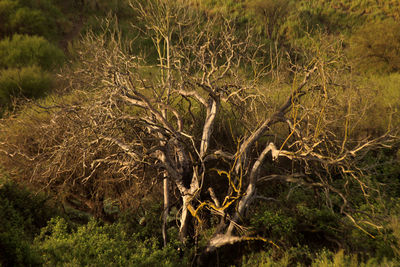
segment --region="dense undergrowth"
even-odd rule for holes
[[[28,159],[17,159],[1,154],[0,163],[5,170],[0,169],[0,264],[6,266],[282,266],[398,266],[400,261],[400,146],[398,142],[390,147],[369,151],[355,163],[358,169],[368,170],[362,178],[367,192],[357,182],[341,179],[339,171],[334,170],[329,178],[333,185],[344,189],[354,213],[349,217],[341,211],[342,199],[301,183],[260,180],[258,193],[260,197],[248,212],[251,216],[243,219],[246,233],[254,238],[220,248],[214,253],[204,253],[203,249],[218,226],[218,221],[208,220],[207,225],[192,229],[193,236],[186,244],[180,243],[176,224],[179,213],[179,197],[174,196],[167,226],[169,241],[164,247],[161,230],[162,215],[161,180],[156,172],[144,183],[129,181],[116,185],[113,179],[101,182],[100,176],[109,172],[100,168],[98,182],[69,185],[71,177],[85,171],[85,158],[79,168],[65,171],[66,182],[59,180],[54,184],[33,181],[32,166],[24,163]],[[316,54],[327,58],[330,54],[323,49],[335,42],[343,55],[343,68],[350,70],[348,76],[342,76],[343,84],[335,84],[337,116],[346,116],[345,109],[362,114],[362,120],[350,115],[347,135],[361,139],[381,135],[400,126],[400,5],[398,1],[302,1],[280,0],[256,1],[207,0],[190,2],[205,14],[222,14],[232,20],[242,36],[250,26],[257,34],[256,41],[264,45],[269,61],[261,63],[271,70],[260,81],[264,103],[280,101],[285,92],[291,90],[292,72],[288,71],[293,63],[300,65]],[[0,142],[7,142],[34,155],[44,153],[39,140],[43,130],[54,133],[52,147],[67,147],[62,138],[80,129],[74,128],[71,113],[59,118],[58,127],[51,128],[51,112],[36,112],[40,106],[55,106],[61,114],[64,105],[88,107],[94,100],[101,102],[95,95],[102,78],[88,81],[81,57],[97,62],[95,46],[84,56],[81,52],[88,48],[78,32],[92,36],[104,34],[106,25],[114,24],[127,55],[143,57],[149,65],[157,63],[157,53],[151,49],[152,40],[143,34],[145,26],[126,1],[78,1],[66,4],[61,1],[26,1],[0,0],[0,113],[7,128],[0,130]],[[233,151],[238,141],[233,139],[248,129],[235,123],[236,116],[242,116],[227,105],[218,117],[217,140],[212,141],[223,147],[231,147]],[[263,170],[292,170],[297,167],[283,160],[277,164],[265,163]],[[226,180],[210,170],[217,193],[225,191]],[[89,141],[82,139],[82,147],[66,152],[68,162],[79,161],[74,153],[90,146]],[[140,70],[146,79],[151,79],[157,70],[151,66]],[[109,151],[98,151],[87,158],[114,152],[109,146]],[[78,84],[83,92],[73,92],[69,84]],[[42,98],[37,102],[22,104],[25,98]],[[202,107],[195,107],[198,113],[190,116],[204,117]],[[175,104],[184,110],[196,103]],[[41,161],[49,165],[59,159],[49,158]],[[242,66],[243,77],[249,76],[247,66]],[[78,21],[74,15],[78,10],[84,19]],[[258,109],[271,110],[269,105],[259,105]],[[248,118],[248,124],[256,123],[259,118]],[[283,138],[278,134],[261,141]],[[285,133],[287,128],[275,129],[277,133]],[[193,131],[198,136],[200,131],[194,124]],[[336,135],[343,134],[338,125]],[[45,125],[41,130],[35,125]]]
[[[42,195],[34,195],[24,188],[4,179],[0,188],[0,212],[1,216],[0,249],[2,266],[166,266],[188,266],[192,264],[230,266],[228,265],[255,266],[295,266],[299,265],[316,266],[397,266],[399,253],[399,201],[391,198],[392,206],[379,211],[387,221],[385,228],[366,236],[362,230],[355,228],[352,222],[334,214],[329,210],[316,206],[311,192],[301,189],[287,200],[285,206],[260,204],[250,222],[250,230],[256,235],[267,237],[271,243],[263,241],[249,241],[227,248],[222,249],[215,255],[202,258],[190,247],[183,247],[177,239],[177,233],[172,226],[169,230],[171,243],[163,249],[160,230],[159,205],[153,204],[142,211],[133,213],[128,211],[120,214],[119,219],[112,223],[104,223],[75,210],[75,215],[66,214],[49,199]],[[380,175],[398,176],[400,172],[391,170]]]

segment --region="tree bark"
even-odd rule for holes
[[[168,241],[167,230],[167,220],[169,212],[170,201],[169,200],[169,191],[168,178],[166,174],[164,174],[163,183],[163,188],[164,202],[163,219],[162,230],[163,244],[165,248],[166,246]]]

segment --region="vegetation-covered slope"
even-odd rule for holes
[[[399,208],[400,178],[399,60],[400,56],[399,5],[397,1],[166,1],[80,1],[68,4],[49,1],[20,1],[0,0],[2,39],[0,43],[0,103],[6,112],[0,123],[0,162],[5,179],[0,186],[0,213],[3,227],[0,232],[0,260],[3,265],[186,266],[286,266],[304,265],[309,266],[396,266],[400,260]],[[36,20],[37,27],[21,18],[24,11],[39,17],[49,13],[49,20]],[[37,197],[9,180],[47,194],[47,198]],[[40,98],[24,104],[20,98]],[[73,19],[76,12],[84,16],[83,20]],[[57,45],[67,53],[65,57]]]

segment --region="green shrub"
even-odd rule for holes
[[[134,235],[142,240],[145,240],[155,236],[161,237],[160,220],[159,216],[155,216],[153,215],[158,214],[162,211],[162,207],[159,202],[158,204],[149,205],[149,207],[146,207],[146,210],[142,212],[136,212],[134,215],[130,212],[124,212],[119,215],[118,222],[126,227],[128,234]]]
[[[10,18],[15,12],[17,8],[18,4],[16,1],[6,0],[1,0],[0,3],[0,37],[4,36],[9,34],[11,30],[10,19]]]
[[[310,250],[307,246],[297,246],[295,247],[291,247],[284,250],[279,251],[275,251],[271,250],[263,251],[244,256],[242,260],[242,266],[256,266],[275,267],[295,266],[310,266],[315,255]]]
[[[39,256],[35,252],[30,245],[30,241],[26,239],[23,229],[19,224],[22,224],[24,222],[22,218],[18,216],[9,204],[9,203],[5,201],[1,204],[0,209],[0,266],[34,266],[39,265],[41,261]]]
[[[7,266],[35,266],[40,265],[41,261],[40,257],[32,247],[31,244],[34,236],[40,232],[40,228],[45,226],[52,214],[53,210],[46,205],[46,198],[42,196],[35,196],[26,190],[13,183],[7,182],[0,186],[0,265]]]
[[[93,220],[86,225],[78,227],[76,230],[70,230],[70,227],[64,219],[57,218],[50,221],[47,227],[43,228],[41,235],[36,239],[35,243],[40,251],[46,266],[57,266],[61,265],[78,266],[176,266],[182,266],[178,253],[173,248],[167,248],[161,249],[156,239],[152,238],[143,241],[139,239],[134,235],[128,235],[125,230],[122,224],[103,225]]]
[[[284,255],[279,259],[277,259],[272,256],[270,251],[268,251],[264,252],[252,253],[243,257],[241,266],[244,267],[259,267],[263,266],[268,267],[285,267],[289,265],[290,263],[290,256],[288,253],[284,253]]]
[[[58,35],[60,31],[59,28],[60,24],[65,21],[65,18],[55,4],[51,0],[43,1],[22,1],[0,0],[0,37],[10,35],[11,33],[15,33],[37,35],[43,36],[50,39],[55,39]]]
[[[282,24],[286,19],[291,10],[292,6],[289,0],[259,0],[255,1],[253,0],[248,0],[247,7],[251,12],[247,12],[249,17],[251,16],[255,18],[256,23],[253,24],[257,25],[261,25],[263,34],[264,33],[268,39],[277,39],[278,37],[279,30]]]
[[[0,106],[4,107],[8,105],[12,97],[17,96],[24,96],[30,98],[40,97],[45,95],[50,89],[52,84],[52,79],[50,74],[46,72],[35,66],[26,67],[19,69],[7,69],[0,71]]]
[[[351,40],[351,45],[350,54],[356,63],[356,68],[362,71],[369,72],[375,72],[386,73],[400,71],[400,23],[392,20],[386,20],[381,22],[366,24],[357,32],[353,36]]]
[[[29,66],[36,65],[46,70],[49,70],[61,65],[64,59],[63,52],[58,48],[50,43],[42,37],[15,34],[10,38],[6,38],[0,41],[0,68],[10,68],[14,67],[19,68]]]
[[[47,36],[49,32],[51,26],[49,26],[47,22],[46,17],[40,10],[35,10],[24,7],[18,9],[13,15],[10,20],[10,24],[13,31],[22,34],[36,35]]]
[[[31,239],[34,235],[39,233],[41,228],[47,225],[47,222],[51,217],[55,211],[47,205],[47,198],[43,195],[35,195],[27,190],[11,182],[7,182],[0,186],[0,203],[4,204],[9,202],[9,207],[11,207],[13,211],[11,214],[15,214],[15,216],[7,216],[2,219],[8,219],[12,217],[19,217],[22,219],[18,223],[24,230]],[[2,205],[3,208],[8,205]]]
[[[56,18],[62,16],[62,14],[58,6],[63,1],[53,0],[39,0],[41,1],[35,0],[22,0],[21,2],[20,0],[20,5],[28,8],[40,10],[47,15],[48,15],[48,19],[51,19]]]
[[[394,260],[392,261],[385,258],[381,260],[373,257],[365,261],[361,261],[356,254],[345,254],[343,250],[339,250],[339,251],[335,253],[331,251],[324,250],[318,253],[312,263],[311,267],[334,267],[338,266],[359,267],[367,267],[382,266],[386,266],[391,267],[398,266],[398,262]]]
[[[294,239],[295,230],[294,219],[286,216],[279,212],[275,212],[267,210],[263,211],[255,214],[251,219],[251,226],[258,231],[261,235],[273,240],[274,241],[286,242],[291,239]]]
[[[344,266],[351,267],[367,267],[384,266],[391,267],[398,266],[399,262],[395,260],[389,260],[385,258],[381,260],[373,257],[364,261],[359,258],[357,254],[346,254],[342,249],[337,252],[324,249],[316,253],[311,253],[305,248],[299,248],[293,247],[284,252],[282,256],[276,257],[269,251],[265,251],[247,255],[243,258],[241,266],[245,267],[249,266],[260,267],[270,267],[301,266],[324,267],[340,267]],[[308,258],[307,261],[302,261],[302,256]]]
[[[399,88],[400,80],[400,73],[391,73],[389,74],[384,74],[364,75],[358,77],[352,91],[348,91],[349,94],[343,93],[342,95],[356,100],[352,105],[352,109],[358,105],[357,109],[352,110],[354,114],[365,114],[362,119],[355,116],[354,120],[350,123],[354,124],[351,134],[359,138],[364,138],[367,136],[376,137],[384,133],[389,130],[395,130],[400,128],[400,102],[397,100],[400,99],[400,92]],[[372,68],[367,71],[373,72],[377,70]],[[338,100],[341,96],[338,93]]]

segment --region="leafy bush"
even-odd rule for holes
[[[4,218],[8,218],[13,222],[4,222],[1,218],[0,220],[1,224],[0,229],[0,266],[36,266],[41,263],[41,259],[35,252],[32,248],[29,242],[24,235],[23,229],[20,228],[17,223],[21,219],[18,217],[11,217],[16,215],[12,213],[12,208],[8,207],[8,203],[3,203],[0,209],[0,215]]]
[[[270,39],[277,39],[282,22],[286,20],[292,6],[289,0],[259,0],[255,1],[248,1],[247,7],[253,12],[248,13],[254,16],[254,14],[258,25],[262,25],[264,34]]]
[[[15,209],[8,199],[0,198],[1,202],[0,209],[0,265],[11,266],[21,265],[22,266],[38,264],[40,261],[36,254],[31,250],[30,241],[28,240],[24,231],[24,225],[29,226],[21,214],[17,211]]]
[[[14,210],[9,214],[13,214],[16,216],[12,216],[0,217],[4,219],[12,217],[21,217],[21,221],[17,222],[32,239],[35,234],[37,234],[40,232],[40,228],[44,227],[55,211],[55,210],[47,205],[47,198],[43,195],[35,195],[26,189],[16,185],[16,183],[8,182],[0,186],[0,203],[8,203],[8,205],[1,206],[4,208],[8,206]]]
[[[341,266],[356,267],[360,266],[362,267],[385,266],[397,266],[399,262],[395,261],[388,260],[385,258],[381,260],[373,257],[365,261],[360,261],[356,254],[352,254],[346,255],[343,250],[340,250],[336,253],[329,251],[324,250],[317,254],[311,265],[313,267],[330,267]]]
[[[279,259],[274,258],[271,254],[273,254],[269,251],[264,252],[254,253],[245,256],[243,257],[241,266],[244,267],[253,267],[257,266],[257,267],[261,266],[270,267],[284,267],[289,265],[290,261],[290,257],[288,253],[286,253]]]
[[[31,245],[34,236],[40,232],[40,228],[45,226],[52,214],[53,210],[46,205],[46,198],[42,196],[35,196],[25,189],[19,187],[13,183],[7,182],[4,184],[0,185],[0,265],[7,266],[35,266],[40,264],[41,260]]]
[[[46,36],[48,33],[50,28],[47,22],[45,15],[39,10],[35,10],[23,7],[25,8],[19,8],[13,15],[10,20],[10,24],[13,31],[22,34],[37,35]]]
[[[355,33],[351,40],[351,47],[350,54],[356,62],[356,67],[363,71],[370,72],[395,72],[400,70],[400,23],[392,20],[387,20],[380,22],[367,24],[362,27],[359,31]]]
[[[266,236],[274,241],[286,242],[291,239],[294,239],[295,230],[294,219],[286,216],[278,212],[274,212],[267,210],[263,211],[255,214],[251,219],[251,226],[255,228],[262,236]]]
[[[270,267],[287,266],[310,266],[315,256],[315,252],[313,254],[307,246],[297,246],[295,247],[290,247],[282,251],[275,251],[271,250],[263,251],[256,253],[252,253],[243,257],[242,262],[242,266],[266,266]]]
[[[312,254],[308,252],[304,252],[308,258],[309,262],[298,261],[298,255],[300,251],[305,249],[291,248],[283,253],[283,255],[279,257],[274,257],[270,251],[256,253],[248,255],[243,258],[241,266],[246,267],[248,266],[267,267],[304,266],[321,267],[337,267],[341,266],[356,267],[360,266],[363,267],[386,266],[391,267],[398,266],[399,262],[395,260],[389,260],[385,258],[381,260],[373,257],[365,261],[360,260],[356,254],[346,254],[342,249],[335,253],[335,252],[327,250],[321,250],[320,252]]]
[[[0,37],[10,35],[11,33],[15,33],[37,35],[43,36],[50,39],[56,38],[59,33],[59,25],[65,20],[63,15],[51,0],[43,1],[22,1],[0,0]]]
[[[0,3],[0,37],[9,34],[11,30],[10,17],[14,14],[16,9],[17,9],[18,4],[16,1],[8,0],[1,0]]]
[[[55,0],[39,0],[41,1],[35,0],[22,0],[19,5],[33,9],[40,10],[47,15],[48,15],[48,19],[51,19],[56,18],[62,16],[62,14],[58,6],[61,1]]]
[[[78,227],[76,230],[70,230],[70,227],[64,219],[56,218],[50,221],[47,227],[43,228],[40,236],[36,239],[35,243],[40,251],[46,266],[69,265],[86,266],[90,265],[95,266],[179,266],[183,265],[176,250],[170,248],[161,249],[156,239],[152,238],[142,241],[134,236],[128,235],[122,224],[103,225],[93,220],[86,225]]]
[[[316,233],[320,232],[326,234],[334,236],[338,235],[336,227],[339,225],[340,217],[332,211],[326,208],[316,209],[318,208],[311,208],[303,203],[298,205],[297,206],[297,214],[298,221],[300,228],[306,228],[306,230]]]
[[[45,95],[50,89],[52,84],[52,80],[50,74],[46,72],[35,66],[26,67],[19,69],[7,69],[0,71],[0,106],[4,107],[8,105],[10,101],[13,96],[23,96],[31,98],[38,97]]]
[[[14,67],[19,68],[29,66],[36,65],[46,70],[49,70],[62,64],[64,57],[63,52],[58,48],[50,43],[42,37],[15,34],[10,38],[6,38],[0,41],[0,68],[10,68]]]

